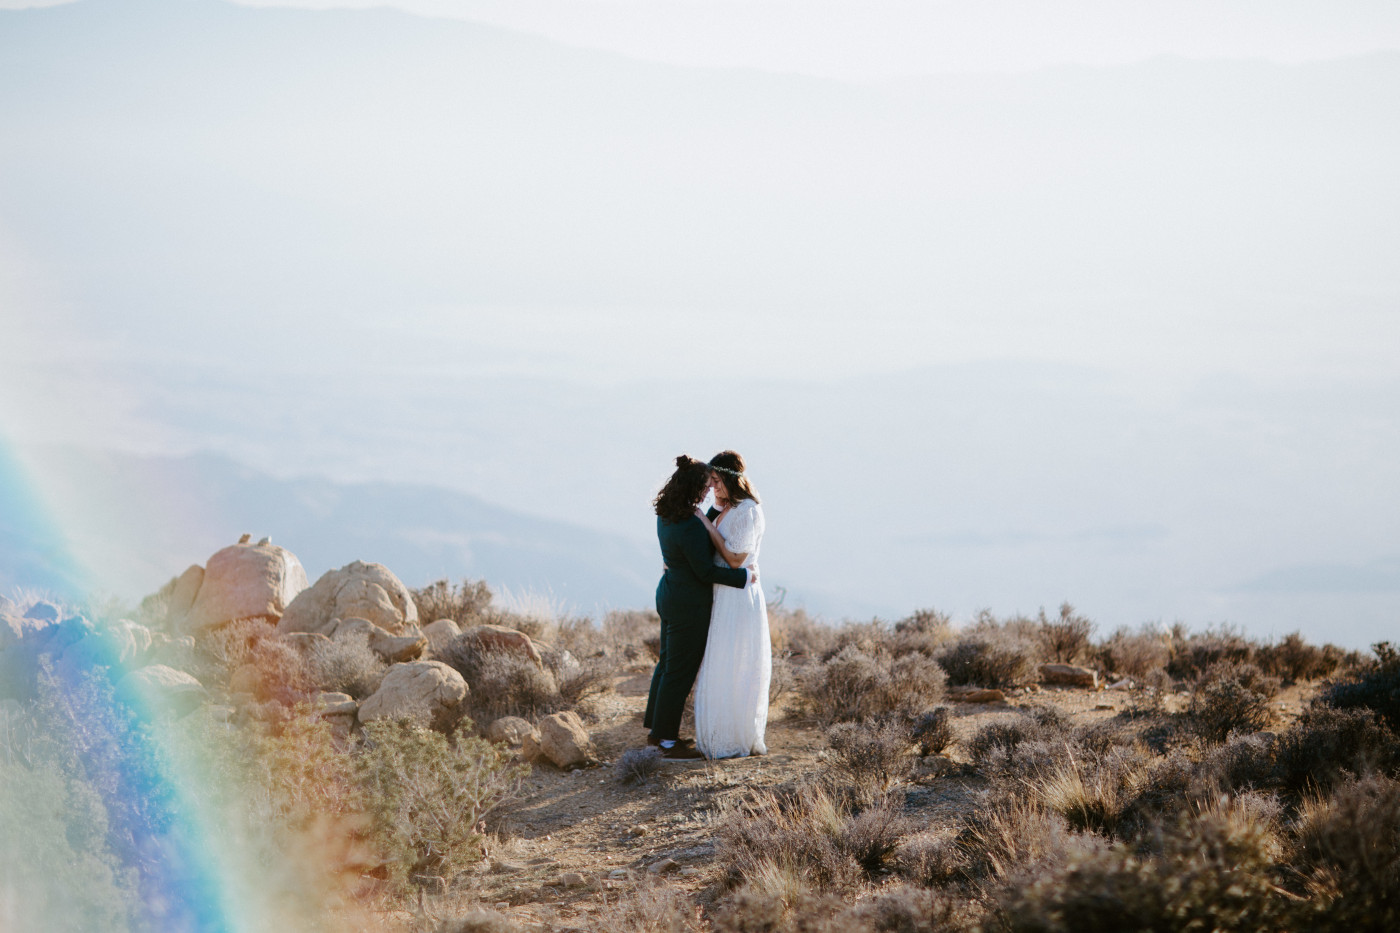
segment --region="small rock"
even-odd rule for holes
[[[663,858],[651,864],[648,868],[648,872],[652,874],[666,874],[678,870],[680,867],[678,862],[670,858]]]
[[[1101,703],[1096,705],[1095,708],[1096,711],[1111,711],[1116,708],[1110,704]]]
[[[610,880],[625,880],[629,878],[630,873],[625,869],[615,869],[610,872],[608,876]]]
[[[701,873],[699,869],[692,866],[688,866],[681,869],[679,873],[682,877],[694,877],[700,875]]]
[[[1041,664],[1039,670],[1042,683],[1053,685],[1059,685],[1085,687],[1093,688],[1098,686],[1098,680],[1097,673],[1091,669],[1075,665],[1065,664]]]
[[[352,617],[337,622],[333,620],[329,635],[336,640],[359,636],[365,637],[371,650],[388,663],[399,663],[419,658],[427,646],[427,640],[416,632],[416,627],[405,628],[403,635],[394,635],[364,618]]]
[[[318,695],[317,704],[319,715],[325,718],[336,716],[348,716],[353,717],[358,713],[359,703],[347,694],[335,692],[324,692]]]
[[[538,734],[532,725],[526,720],[520,717],[513,716],[497,717],[485,731],[486,738],[493,742],[502,743],[512,746],[520,746],[527,736],[533,735],[538,746]]]
[[[585,764],[596,760],[597,754],[593,743],[577,714],[570,710],[545,716],[539,723],[539,752],[559,768]]]
[[[494,860],[491,867],[491,872],[498,874],[512,874],[520,872],[524,870],[524,866],[519,864],[503,860]]]
[[[558,883],[565,888],[573,888],[582,887],[587,885],[587,880],[581,872],[565,872],[560,875]]]
[[[1114,690],[1130,690],[1133,688],[1134,684],[1133,680],[1129,677],[1125,677],[1111,684],[1107,689]]]

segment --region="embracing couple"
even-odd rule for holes
[[[649,730],[648,744],[660,747],[663,757],[672,759],[723,758],[767,754],[764,742],[771,671],[771,649],[765,600],[758,582],[757,554],[764,529],[763,514],[739,453],[726,450],[705,463],[683,455],[676,459],[676,470],[654,501],[658,533],[665,569],[655,595],[661,622],[660,656],[651,683],[644,724]],[[678,739],[681,721],[691,686],[695,687],[695,741]],[[709,490],[713,492],[715,507],[706,512],[697,508]]]

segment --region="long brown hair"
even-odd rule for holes
[[[732,450],[724,450],[710,459],[709,466],[716,468],[714,472],[723,482],[729,501],[735,503],[748,498],[756,502],[760,501],[745,472],[745,464],[741,455]]]
[[[676,470],[654,499],[654,506],[657,515],[667,522],[680,522],[690,516],[704,496],[710,471],[709,465],[683,454],[675,458]]]

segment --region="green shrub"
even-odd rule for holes
[[[460,737],[453,743],[441,734],[404,723],[377,723],[366,726],[363,744],[354,757],[357,776],[364,791],[376,839],[389,858],[389,876],[400,883],[414,876],[449,876],[480,857],[482,837],[478,826],[490,813],[517,794],[529,767],[511,764],[500,748],[482,739]]]

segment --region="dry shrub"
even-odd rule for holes
[[[1311,802],[1305,809],[1299,828],[1299,841],[1305,866],[1312,871],[1311,886],[1326,905],[1314,928],[1334,930],[1392,930],[1400,928],[1400,783],[1376,774],[1340,785],[1330,799]]]
[[[1172,656],[1171,639],[1167,634],[1155,626],[1145,626],[1135,631],[1125,627],[1116,630],[1098,648],[1098,659],[1105,669],[1121,676],[1130,676],[1143,681],[1153,673],[1164,669]]]
[[[1106,846],[1080,836],[1069,848],[1063,861],[1040,872],[1023,874],[1003,892],[997,911],[998,928],[1018,933],[1068,933],[1087,930],[1187,930],[1260,931],[1289,929],[1290,899],[1276,888],[1274,875],[1279,849],[1274,822],[1278,808],[1265,799],[1228,801],[1160,830],[1147,850],[1122,844]]]
[[[1224,662],[1212,666],[1202,673],[1193,692],[1188,712],[1201,734],[1211,741],[1222,741],[1234,732],[1257,732],[1267,728],[1276,720],[1271,701],[1278,691],[1278,682],[1264,674],[1253,664]]]
[[[437,657],[461,673],[471,689],[469,699],[473,716],[483,722],[511,714],[532,720],[550,713],[575,707],[585,699],[611,690],[616,667],[612,658],[601,656],[578,661],[570,652],[548,647],[541,650],[542,666],[516,653],[491,649],[470,632],[466,632],[443,648]]]
[[[1065,856],[1074,838],[1062,816],[1043,810],[1032,802],[1010,797],[975,811],[965,820],[956,841],[966,857],[966,872],[969,878],[979,880],[1006,879],[1014,874],[1030,876],[1055,864]]]
[[[614,767],[614,778],[624,784],[645,784],[660,772],[663,760],[659,748],[649,747],[627,749],[619,758]]]
[[[1052,708],[1029,710],[1018,719],[991,723],[978,731],[967,746],[974,763],[988,777],[1007,777],[1018,780],[1056,768],[1066,759],[1070,751],[1069,728],[1062,715]]]
[[[905,885],[884,889],[874,896],[853,906],[833,920],[833,931],[856,933],[951,933],[976,929],[979,912],[968,902],[939,893]]]
[[[246,661],[257,669],[260,677],[257,697],[261,700],[271,700],[285,706],[290,706],[309,700],[318,690],[312,670],[298,650],[286,641],[274,635],[261,638],[254,645]]]
[[[605,615],[601,624],[602,633],[610,654],[627,662],[638,663],[653,659],[658,655],[649,651],[647,644],[649,639],[656,639],[659,654],[659,639],[660,617],[654,610],[612,610]]]
[[[441,922],[436,933],[521,933],[522,928],[506,916],[496,911],[484,908],[475,908],[466,914],[446,919]]]
[[[1035,785],[1035,798],[1041,805],[1063,817],[1070,827],[1078,831],[1091,831],[1107,835],[1118,833],[1128,807],[1144,783],[1148,772],[1148,758],[1142,750],[1117,747],[1098,762],[1070,760]]]
[[[809,616],[803,609],[791,610],[769,605],[770,640],[775,654],[786,653],[803,660],[824,658],[836,652],[836,628]]]
[[[939,831],[927,831],[910,836],[904,840],[895,856],[895,867],[899,875],[915,884],[932,887],[944,887],[966,874],[969,857],[956,840],[954,831]]]
[[[610,933],[700,933],[701,927],[698,907],[685,892],[669,885],[657,883],[639,888],[628,897],[617,900],[596,915],[596,929]]]
[[[826,735],[830,751],[830,763],[862,793],[886,792],[894,784],[907,775],[910,769],[909,753],[911,742],[910,730],[901,724],[893,722],[859,724],[847,722],[831,726]]]
[[[790,791],[763,791],[755,793],[744,805],[726,812],[719,827],[719,862],[726,871],[729,884],[745,883],[749,889],[784,896],[810,888],[833,893],[853,891],[860,881],[883,872],[910,828],[891,798],[880,799],[861,809],[849,801],[841,802],[819,786],[804,785]]]
[[[1279,678],[1286,684],[1319,679],[1333,674],[1346,658],[1347,652],[1336,645],[1326,644],[1320,648],[1307,643],[1298,631],[1284,636],[1279,642],[1260,647],[1255,653],[1254,661],[1265,674]]]
[[[529,767],[510,763],[502,749],[483,739],[460,737],[450,743],[442,734],[405,723],[374,723],[366,726],[363,743],[355,756],[356,771],[370,808],[376,838],[388,858],[389,879],[401,883],[414,876],[449,876],[481,857],[482,838],[478,826],[497,808],[517,795]]]
[[[785,652],[781,654],[775,654],[772,659],[769,689],[769,701],[770,707],[777,705],[780,700],[790,692],[794,690],[797,684],[797,673],[791,660],[790,655]]]
[[[972,634],[963,636],[940,652],[937,658],[939,664],[947,672],[947,682],[953,685],[974,685],[994,688],[1012,686],[1031,678],[1033,663],[1032,653],[1024,641],[1001,634],[986,635]]]
[[[892,659],[885,654],[872,655],[851,644],[823,663],[810,665],[798,684],[805,708],[823,724],[883,718],[894,714],[912,716],[943,698],[946,678],[938,664],[923,655],[913,653]]]
[[[201,636],[197,641],[198,650],[219,679],[225,679],[240,666],[249,662],[253,647],[264,638],[275,635],[276,631],[274,627],[262,619],[239,619],[215,628]]]
[[[804,891],[808,884],[826,892],[853,888],[860,876],[859,866],[838,844],[848,819],[846,811],[820,787],[802,786],[791,792],[760,791],[742,806],[728,811],[721,821],[718,834],[718,859],[731,885],[763,878],[780,883],[786,878],[798,878]]]
[[[1372,771],[1392,773],[1400,768],[1400,739],[1369,709],[1337,709],[1314,703],[1279,737],[1276,755],[1279,779],[1284,787],[1298,794],[1331,787],[1348,776],[1362,775]]]
[[[1255,647],[1238,630],[1225,626],[1208,629],[1204,632],[1189,635],[1181,625],[1175,625],[1172,630],[1171,656],[1166,666],[1167,673],[1179,680],[1195,681],[1212,668],[1222,664],[1242,664],[1251,661]]]
[[[1075,614],[1073,606],[1067,602],[1059,606],[1059,617],[1051,621],[1042,608],[1038,615],[1039,630],[1038,635],[1046,658],[1055,662],[1072,663],[1088,651],[1094,626],[1089,619]]]
[[[951,620],[947,615],[932,609],[922,609],[895,623],[889,639],[894,655],[916,652],[933,658],[954,636]]]
[[[915,721],[912,730],[912,737],[919,746],[921,755],[925,756],[939,754],[946,750],[954,742],[954,733],[949,708],[939,707],[924,714]]]
[[[1333,685],[1321,698],[1326,704],[1341,709],[1371,709],[1393,731],[1400,733],[1400,653],[1387,642],[1380,642],[1372,647],[1376,657],[1374,663],[1356,672],[1350,679]]]
[[[369,648],[368,634],[358,633],[347,637],[314,643],[306,657],[313,681],[324,691],[343,692],[357,699],[368,697],[377,690],[387,670],[387,664]]]
[[[447,579],[440,579],[423,588],[410,590],[418,611],[418,617],[424,624],[442,619],[450,619],[462,626],[468,626],[486,623],[493,620],[494,612],[491,607],[493,595],[485,581],[462,581],[454,587]]]

